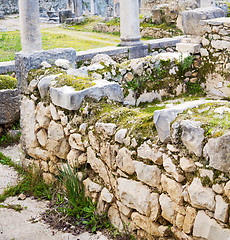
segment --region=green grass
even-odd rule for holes
[[[43,49],[46,50],[56,48],[66,48],[73,47],[77,51],[82,51],[90,49],[103,47],[110,46],[116,46],[120,41],[119,37],[102,33],[90,32],[83,32],[61,28],[61,27],[42,29],[42,41]],[[20,35],[19,31],[8,32],[0,33],[0,62],[14,60],[15,53],[21,51]]]

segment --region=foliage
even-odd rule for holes
[[[0,75],[0,90],[5,89],[16,89],[17,87],[17,79],[14,78],[8,75]]]
[[[89,77],[78,77],[66,75],[62,75],[56,78],[57,83],[55,85],[56,87],[71,86],[77,91],[78,91],[91,87],[95,85]]]
[[[0,163],[6,165],[13,167],[17,170],[19,174],[19,178],[21,179],[17,186],[10,187],[6,189],[2,195],[0,195],[0,202],[3,202],[7,197],[19,195],[21,193],[23,193],[27,195],[32,195],[36,197],[42,198],[50,200],[52,197],[52,192],[54,189],[54,185],[50,185],[50,186],[45,183],[42,177],[42,173],[37,169],[36,170],[35,166],[31,166],[26,169],[22,168],[22,167],[15,163],[8,157],[4,156],[4,154],[0,153]]]

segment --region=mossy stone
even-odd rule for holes
[[[7,89],[16,89],[17,87],[17,79],[14,78],[10,76],[6,75],[0,75],[0,90]]]

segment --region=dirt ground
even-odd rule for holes
[[[44,223],[41,219],[41,214],[47,210],[48,201],[39,201],[30,197],[23,200],[18,200],[18,197],[8,197],[4,202],[0,204],[0,240],[67,240],[107,240],[109,239],[100,232],[97,232],[97,234],[91,234],[87,232],[76,236],[68,233],[64,233],[56,230],[50,229],[48,225]],[[18,174],[13,168],[0,164],[0,195],[6,187],[17,184],[18,178]],[[20,163],[19,154],[19,148],[16,144],[15,146],[10,146],[6,148],[0,148],[0,152],[4,153],[4,155],[9,156],[15,162]],[[24,209],[20,212],[16,211],[10,208],[13,205],[19,205]]]

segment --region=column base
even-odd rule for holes
[[[136,46],[143,45],[143,42],[139,40],[120,40],[122,41],[118,44],[121,46]]]

